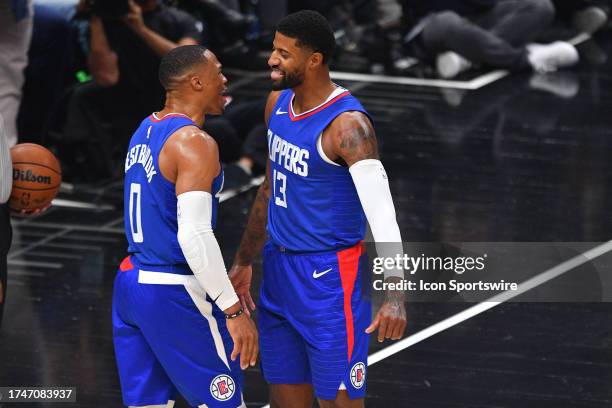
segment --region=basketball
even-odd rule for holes
[[[13,184],[9,204],[10,208],[17,211],[24,210],[31,211],[43,208],[49,204],[58,193],[61,182],[61,170],[59,162],[52,152],[40,145],[31,143],[18,144],[11,148],[11,156],[13,168]]]

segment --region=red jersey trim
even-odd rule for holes
[[[355,332],[353,314],[351,302],[353,292],[359,269],[359,260],[364,251],[363,240],[356,245],[350,248],[337,252],[337,256],[344,297],[344,307],[347,341],[347,353],[348,361],[351,361],[354,345]]]
[[[125,272],[134,268],[133,264],[132,264],[130,256],[126,256],[121,263],[119,268],[121,272]]]

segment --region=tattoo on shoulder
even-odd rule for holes
[[[351,118],[342,127],[339,133],[339,142],[340,156],[346,161],[354,161],[366,159],[378,159],[378,152],[375,134],[371,124],[367,118],[361,114],[353,114]]]

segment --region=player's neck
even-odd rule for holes
[[[182,103],[178,101],[174,100],[167,100],[165,105],[163,109],[156,114],[161,118],[166,115],[173,113],[180,113],[185,115],[189,117],[194,123],[200,127],[204,124],[205,116],[202,112],[201,108],[189,103]]]
[[[309,82],[305,82],[301,85],[293,89],[295,96],[293,102],[293,109],[296,114],[299,114],[310,110],[324,103],[336,88],[336,87],[329,77],[328,75],[326,78],[316,79]]]

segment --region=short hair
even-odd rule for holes
[[[335,45],[335,39],[333,31],[326,18],[321,14],[312,10],[302,10],[285,16],[280,22],[277,27],[278,32],[288,37],[296,39],[298,47],[305,46],[323,55],[323,63],[327,64],[334,51]]]
[[[163,56],[159,67],[158,74],[159,80],[164,89],[168,90],[172,85],[174,80],[178,77],[182,76],[197,64],[206,63],[207,59],[205,55],[206,48],[199,45],[186,45],[184,46],[180,46],[173,49]]]

